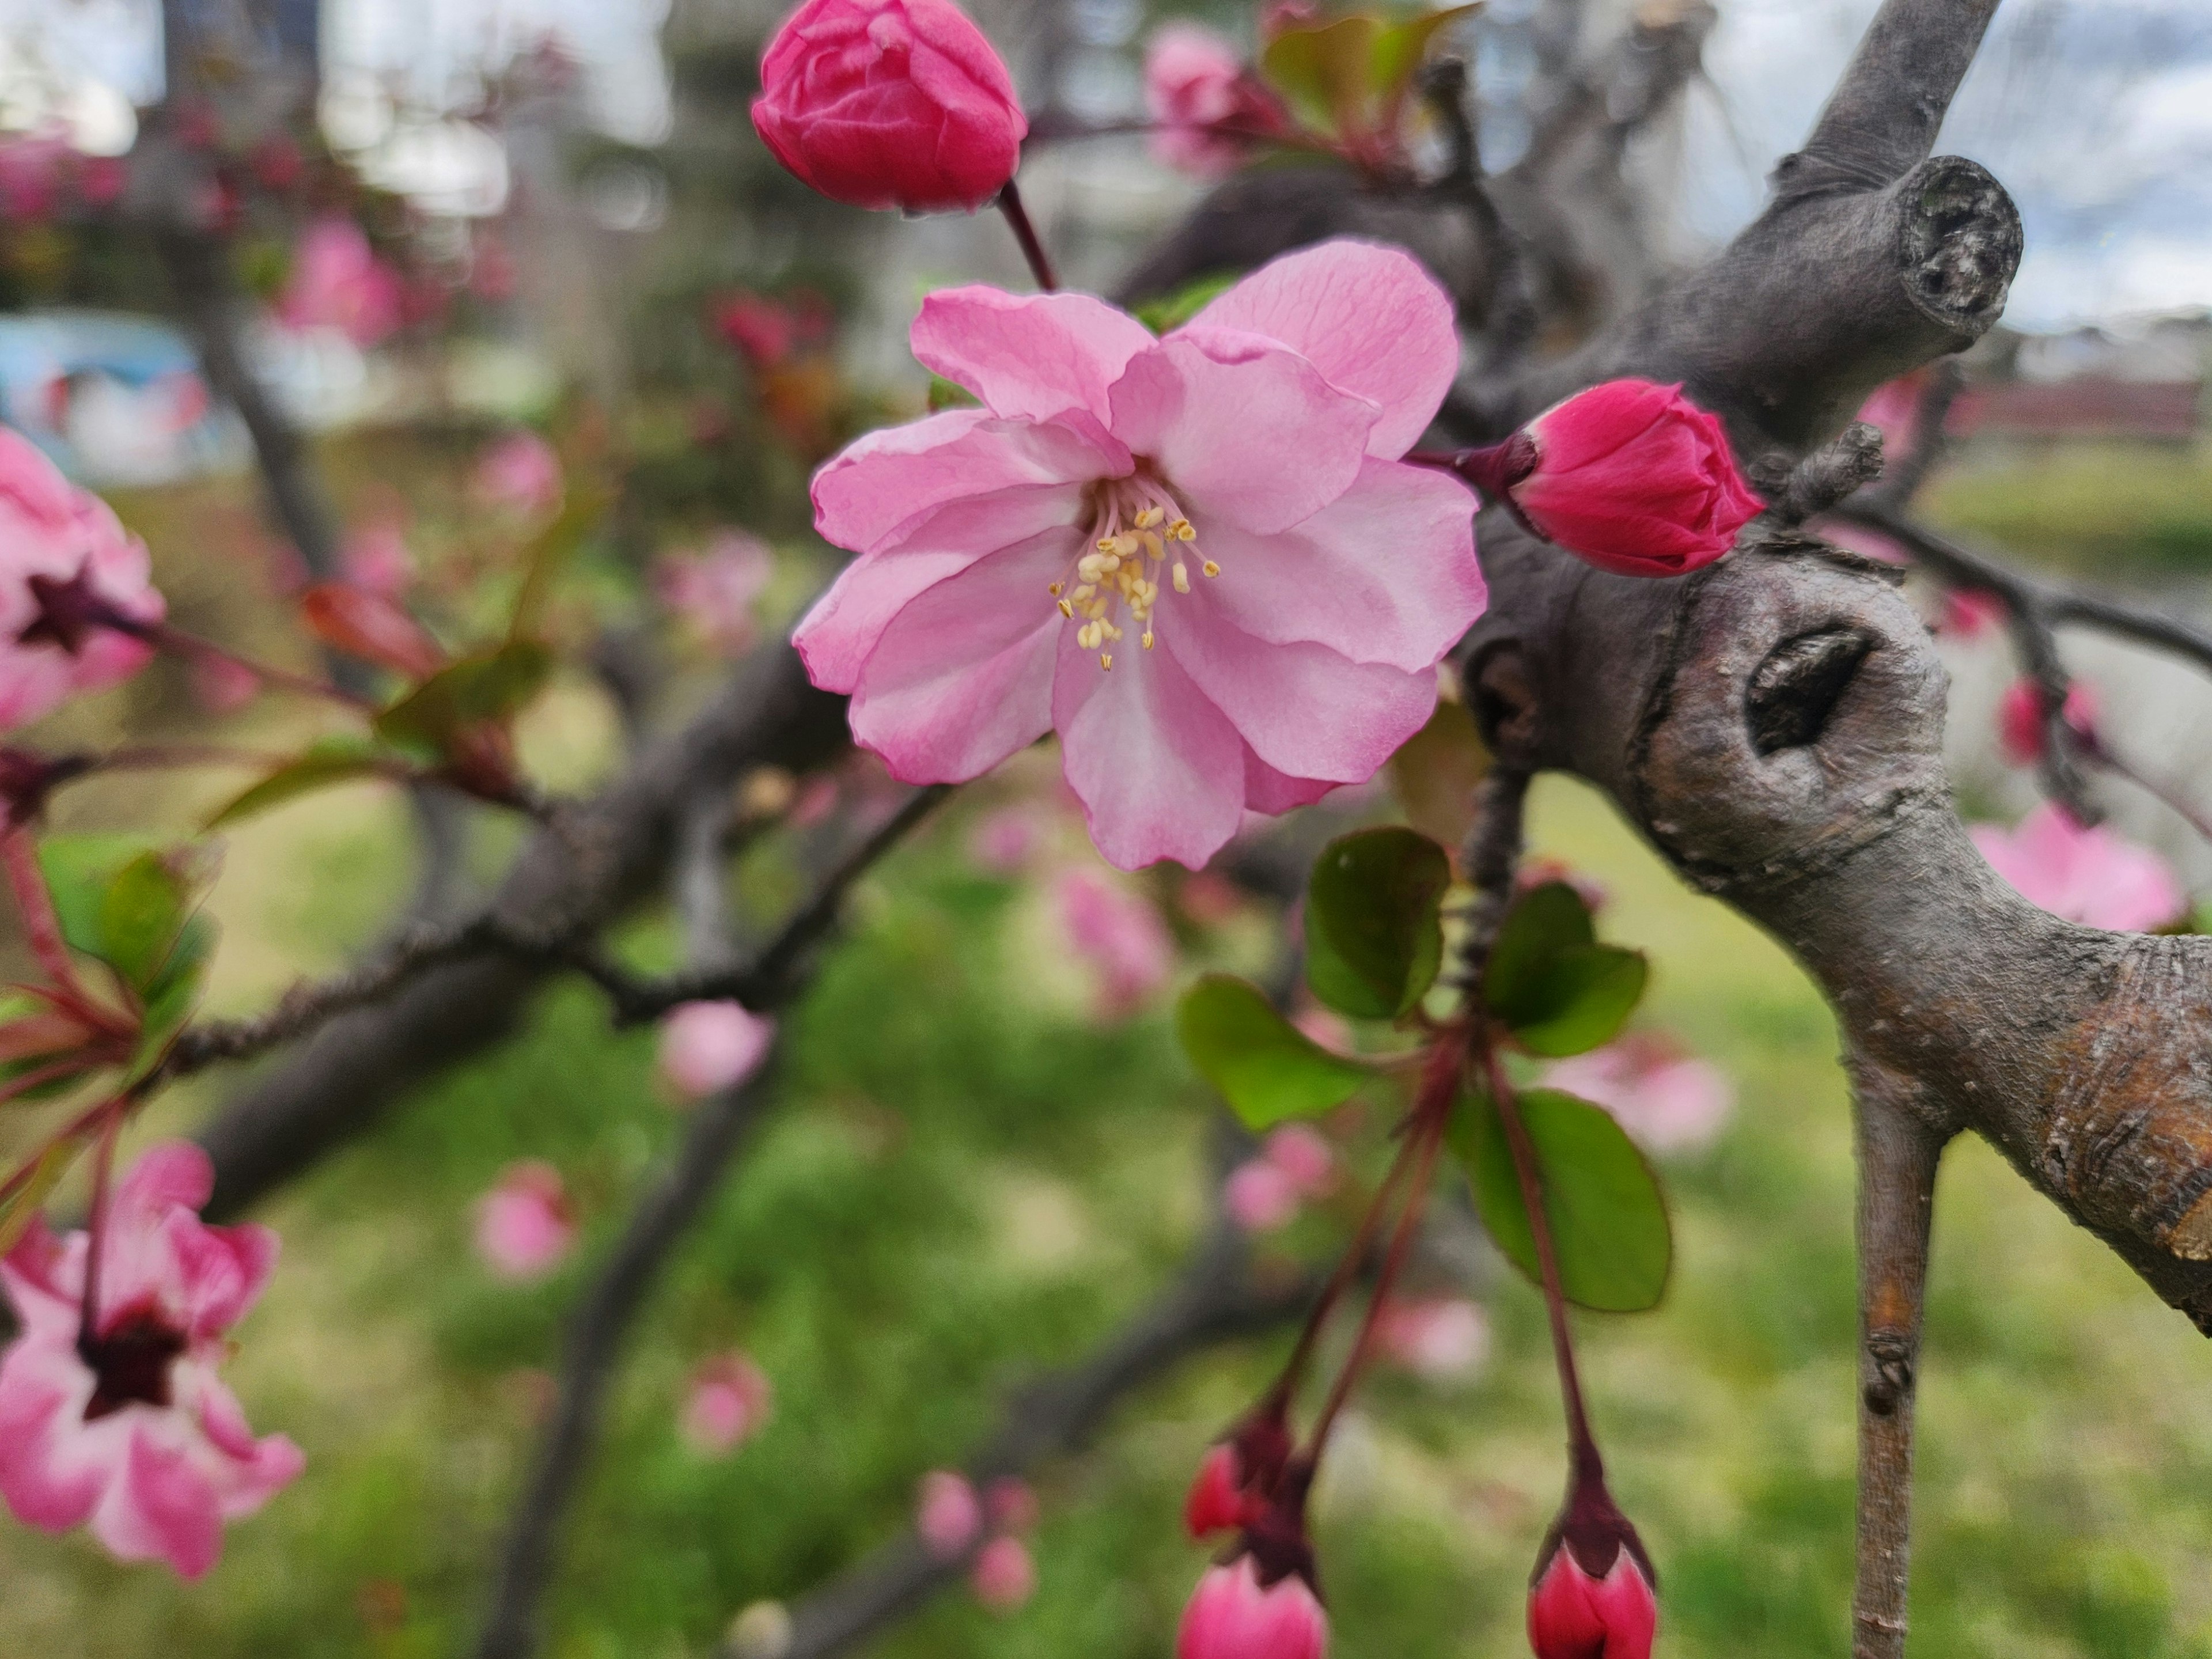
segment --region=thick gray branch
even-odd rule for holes
[[[1900,177],[1929,155],[1954,96],[1976,55],[1999,0],[1891,0],[1875,17],[1802,151],[1784,160],[1772,179],[1778,197],[1881,185]]]

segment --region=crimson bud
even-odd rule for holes
[[[1656,1628],[1656,1572],[1633,1526],[1620,1510],[1607,1489],[1594,1451],[1577,1462],[1566,1504],[1548,1534],[1533,1574],[1528,1610],[1528,1634],[1535,1659],[1650,1659]]]

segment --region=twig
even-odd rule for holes
[[[1055,270],[1021,198],[1014,180],[1010,178],[998,196],[996,204],[1012,230],[1039,289],[1049,294],[1059,288]]]
[[[587,1458],[619,1347],[673,1247],[711,1196],[739,1141],[773,1092],[774,1054],[752,1079],[700,1104],[678,1160],[640,1203],[575,1316],[565,1346],[559,1398],[526,1490],[517,1504],[489,1613],[476,1650],[480,1659],[526,1659],[538,1648],[538,1607],[550,1575],[561,1519]]]

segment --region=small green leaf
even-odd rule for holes
[[[160,849],[160,838],[141,834],[71,834],[48,836],[39,842],[38,857],[65,942],[76,951],[106,960],[106,942],[101,929],[101,915],[108,889],[123,868],[142,855]]]
[[[144,1010],[138,1042],[125,1081],[125,1087],[137,1084],[156,1066],[198,1004],[216,935],[215,925],[205,916],[194,915],[185,923],[158,975],[149,983],[144,993]]]
[[[1530,1052],[1556,1057],[1581,1053],[1607,1042],[1617,1034],[1640,999],[1648,979],[1648,964],[1640,952],[1596,944],[1589,908],[1571,885],[1546,882],[1520,897],[1507,915],[1486,971],[1484,991],[1487,1008]]]
[[[933,414],[956,408],[980,406],[980,400],[969,391],[945,377],[932,374],[927,399],[927,410]]]
[[[513,639],[493,649],[470,653],[431,677],[375,717],[374,731],[385,741],[406,748],[422,748],[441,757],[457,735],[470,726],[506,720],[534,697],[550,675],[554,659],[550,647],[532,639]]]
[[[1200,276],[1179,289],[1134,307],[1134,316],[1155,334],[1163,335],[1188,322],[1212,301],[1240,280],[1240,273],[1234,271],[1217,271]]]
[[[1214,975],[1201,978],[1183,996],[1177,1008],[1177,1034],[1196,1068],[1218,1089],[1245,1126],[1257,1132],[1287,1119],[1317,1115],[1347,1100],[1370,1076],[1370,1067],[1323,1049],[1291,1025],[1254,985],[1231,976]]]
[[[1442,955],[1440,901],[1450,881],[1449,861],[1442,847],[1413,830],[1388,825],[1340,837],[1325,848],[1312,872],[1304,915],[1307,977],[1317,998],[1334,1009],[1356,1018],[1396,1018],[1416,1005],[1436,977]]]
[[[369,776],[401,775],[410,769],[405,758],[368,740],[350,737],[333,737],[318,740],[300,756],[282,764],[228,802],[206,822],[208,830],[222,827],[330,785]]]
[[[1518,1096],[1521,1115],[1534,1150],[1565,1297],[1578,1305],[1601,1311],[1632,1312],[1654,1307],[1664,1294],[1671,1267],[1671,1229],[1663,1194],[1649,1163],[1610,1115],[1600,1108],[1559,1091],[1538,1089]],[[1499,1249],[1531,1279],[1541,1283],[1534,1237],[1502,1121],[1487,1096],[1460,1102],[1450,1128],[1451,1146],[1468,1170],[1478,1209]]]
[[[0,1256],[11,1250],[27,1229],[46,1200],[88,1142],[82,1138],[57,1139],[40,1156],[27,1179],[0,1201]]]
[[[1300,118],[1316,129],[1341,132],[1357,129],[1371,83],[1374,44],[1383,26],[1376,17],[1358,13],[1321,26],[1286,28],[1268,43],[1260,61],[1262,76],[1285,95]]]

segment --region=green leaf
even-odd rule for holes
[[[1534,1151],[1565,1295],[1576,1304],[1600,1311],[1633,1312],[1654,1307],[1663,1295],[1671,1267],[1671,1229],[1663,1194],[1647,1160],[1608,1114],[1597,1106],[1556,1091],[1538,1089],[1518,1096],[1520,1112]],[[1487,1096],[1460,1102],[1449,1131],[1451,1145],[1468,1170],[1478,1209],[1500,1250],[1534,1281],[1541,1280],[1531,1226],[1502,1121]]]
[[[170,953],[191,911],[194,895],[185,877],[161,856],[150,851],[136,857],[116,873],[102,898],[98,922],[105,949],[100,954],[135,988],[143,988],[154,979]]]
[[[1486,972],[1484,992],[1488,1010],[1531,1052],[1553,1057],[1578,1054],[1602,1045],[1615,1036],[1642,996],[1648,977],[1648,963],[1640,952],[1595,943],[1591,915],[1580,896],[1565,883],[1546,883],[1522,895],[1508,913]]]
[[[932,374],[927,399],[927,410],[933,414],[956,408],[980,406],[980,399],[964,387],[945,377]]]
[[[217,932],[211,920],[197,915],[187,921],[161,969],[144,990],[144,1011],[138,1042],[125,1079],[125,1087],[140,1082],[160,1061],[195,1009],[202,993]]]
[[[1352,833],[1328,843],[1313,868],[1304,914],[1307,978],[1318,999],[1338,1012],[1357,1018],[1396,1018],[1416,1005],[1435,978],[1443,955],[1439,905],[1451,878],[1448,856],[1436,842],[1410,829],[1389,826]]]
[[[1230,975],[1205,975],[1185,993],[1177,1008],[1177,1034],[1196,1068],[1218,1089],[1243,1122],[1256,1132],[1285,1120],[1322,1113],[1347,1100],[1370,1077],[1371,1068],[1322,1048],[1290,1024],[1255,986]]]
[[[194,912],[212,874],[213,860],[191,844],[166,846],[150,837],[130,835],[53,836],[40,842],[38,854],[64,938],[72,949],[109,964],[144,1003],[166,989],[187,935],[198,934],[196,948],[203,956],[213,939],[212,924],[196,921]]]
[[[1365,15],[1352,15],[1321,26],[1288,28],[1270,41],[1261,57],[1261,73],[1286,98],[1301,118],[1315,128],[1341,132],[1357,128],[1370,87],[1375,40],[1382,27],[1379,19]]]
[[[1458,5],[1421,15],[1402,22],[1383,27],[1373,42],[1369,64],[1372,89],[1387,102],[1399,98],[1419,66],[1437,31],[1480,9],[1479,3]]]
[[[1234,271],[1218,271],[1204,274],[1182,287],[1135,307],[1133,315],[1155,334],[1164,334],[1188,321],[1214,299],[1240,281],[1241,273]]]
[[[105,939],[101,931],[101,915],[108,888],[126,865],[161,846],[159,837],[141,834],[74,834],[48,836],[39,842],[38,857],[64,939],[75,951],[106,960]]]
[[[550,647],[532,639],[512,639],[497,647],[469,654],[437,672],[376,717],[374,729],[383,740],[406,748],[421,748],[442,757],[458,734],[470,726],[507,720],[536,696],[550,676],[555,661]]]
[[[40,1156],[27,1180],[5,1198],[0,1198],[0,1255],[4,1255],[19,1241],[46,1200],[88,1142],[82,1138],[58,1139]]]
[[[1448,847],[1461,844],[1472,821],[1472,801],[1475,789],[1492,763],[1471,714],[1462,703],[1439,700],[1428,722],[1395,751],[1388,766],[1390,782],[1409,824]]]
[[[282,764],[228,802],[207,821],[206,828],[215,830],[334,783],[374,775],[393,775],[410,769],[404,757],[366,739],[349,737],[333,737],[319,740],[297,757]]]

